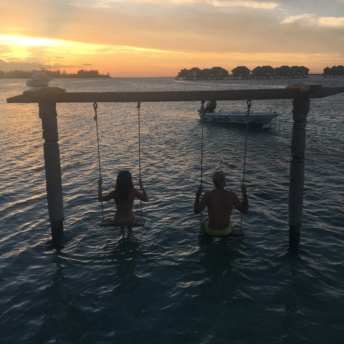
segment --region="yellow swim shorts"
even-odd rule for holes
[[[209,222],[207,218],[204,222],[203,220],[202,227],[203,231],[208,235],[213,236],[226,236],[231,234],[232,232],[232,223],[229,223],[228,227],[222,230],[214,230],[209,228],[208,223]]]

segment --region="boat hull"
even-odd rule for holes
[[[26,86],[33,87],[48,87],[49,85],[49,83],[52,79],[53,78],[49,77],[48,73],[44,71],[34,71],[32,77],[26,81]]]
[[[251,112],[248,116],[247,112],[215,112],[211,113],[203,113],[205,114],[200,113],[200,118],[205,122],[229,123],[232,124],[245,124],[266,125],[270,124],[272,120],[278,116],[279,114],[275,112]]]
[[[48,87],[51,79],[28,79],[26,82],[26,86],[31,87]]]

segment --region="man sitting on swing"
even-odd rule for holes
[[[137,221],[132,208],[133,208],[134,199],[137,198],[144,202],[148,202],[148,197],[142,183],[141,179],[139,179],[139,183],[141,192],[134,188],[131,173],[128,171],[119,171],[116,182],[115,190],[111,191],[107,194],[103,196],[102,191],[102,181],[101,177],[98,181],[98,198],[99,202],[106,201],[113,199],[115,202],[117,209],[114,218],[114,225],[117,226],[123,227],[135,225]]]
[[[202,185],[199,185],[194,202],[194,213],[198,214],[207,207],[208,213],[208,219],[202,223],[202,227],[203,233],[212,236],[226,236],[232,234],[240,234],[232,232],[232,225],[230,221],[230,217],[233,206],[242,213],[246,214],[248,211],[248,200],[246,191],[246,187],[243,183],[241,186],[243,201],[241,202],[235,193],[224,189],[226,185],[226,178],[223,172],[220,171],[213,174],[213,183],[215,187],[212,191],[205,192],[201,200],[200,199],[203,189]]]

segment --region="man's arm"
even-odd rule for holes
[[[234,204],[235,208],[240,211],[240,212],[245,214],[248,213],[249,207],[248,203],[248,199],[246,191],[246,187],[243,183],[241,186],[242,196],[242,202],[240,201],[236,195],[235,194],[235,199]]]
[[[194,206],[194,214],[198,214],[202,212],[205,208],[207,204],[207,194],[206,192],[200,201],[201,193],[199,192],[197,192],[195,197]]]

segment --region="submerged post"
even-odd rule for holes
[[[60,158],[60,154],[58,140],[58,131],[57,120],[56,103],[50,103],[39,102],[39,115],[42,121],[43,137],[44,141],[44,155],[46,179],[46,184],[49,220],[51,224],[52,244],[56,249],[62,246],[62,241],[64,234],[63,222],[64,220],[61,171]]]
[[[307,117],[310,107],[310,101],[308,93],[309,87],[309,86],[301,90],[301,95],[293,100],[293,119],[294,121],[292,130],[291,153],[290,173],[289,196],[289,246],[292,248],[297,248],[300,241],[300,233],[302,221],[303,200],[304,178],[304,169],[305,163],[304,163],[306,143],[306,123]]]

